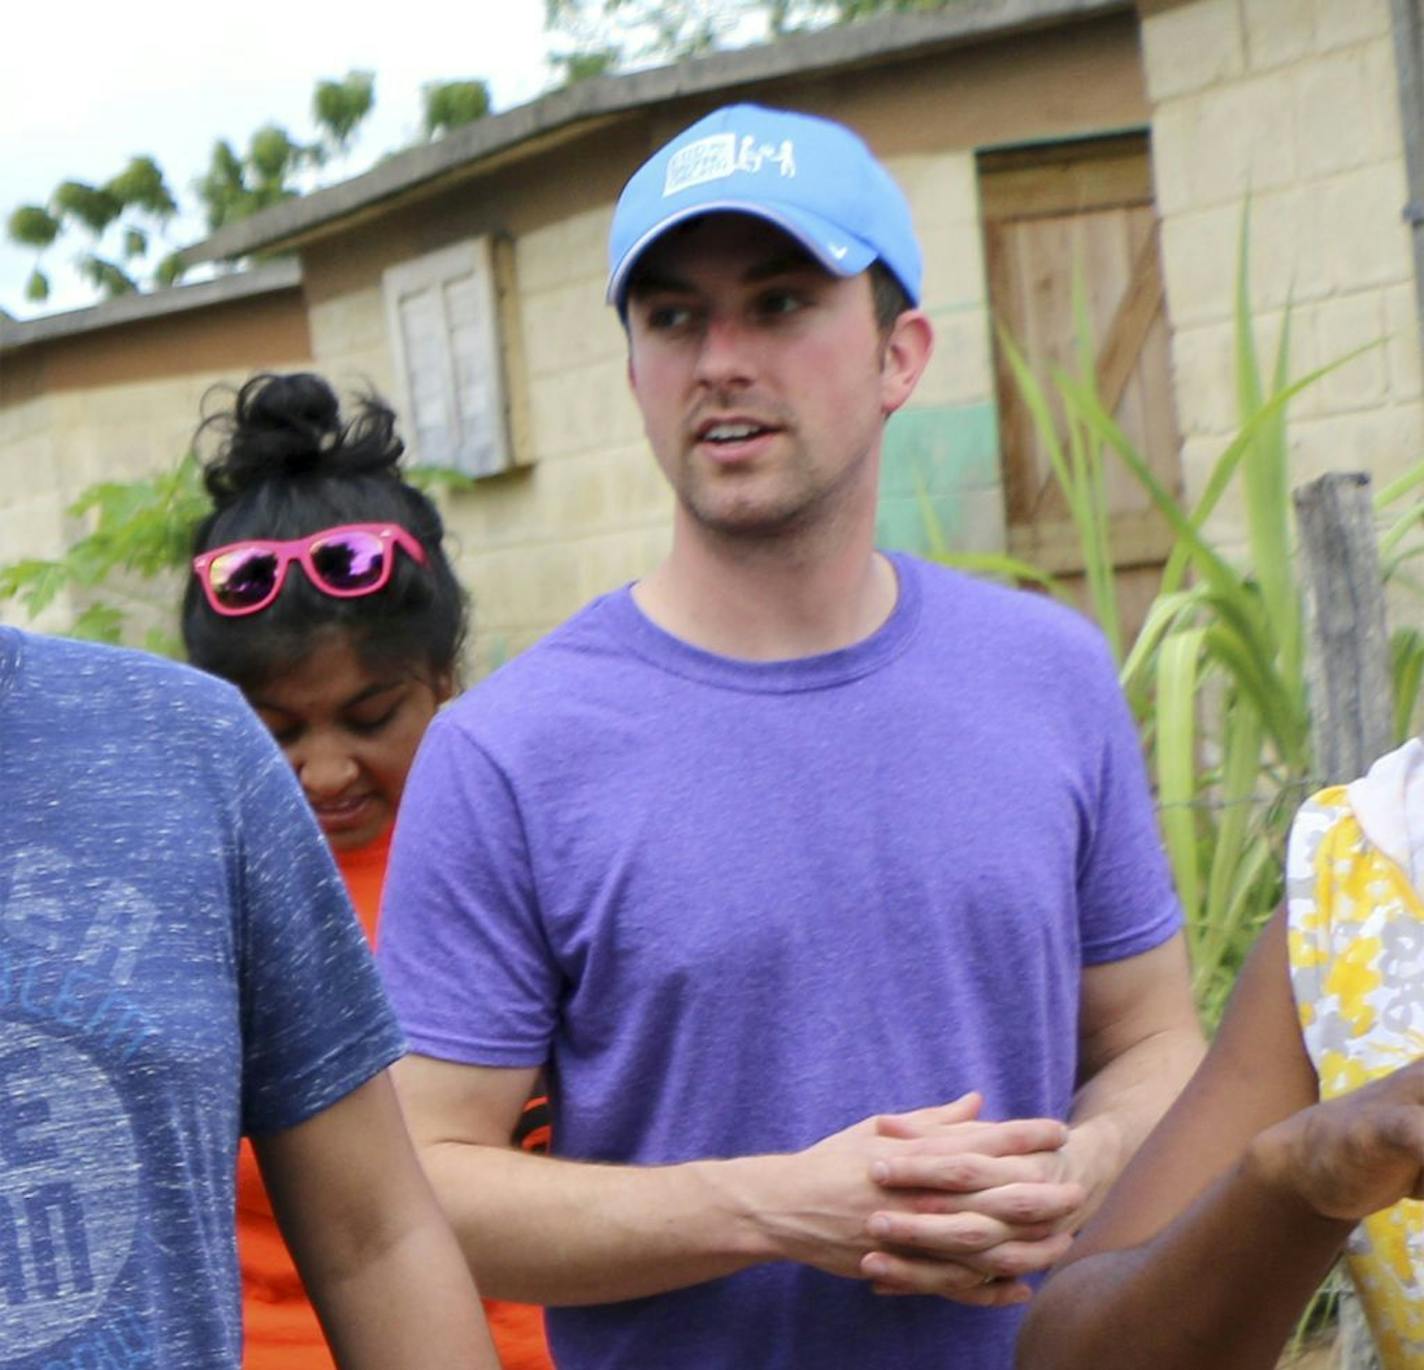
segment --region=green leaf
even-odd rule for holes
[[[34,268],[27,280],[25,291],[25,296],[28,301],[34,303],[41,303],[48,299],[50,291],[50,286],[48,278],[45,273],[38,268]]]
[[[454,492],[468,492],[478,488],[478,483],[466,473],[454,467],[422,464],[403,466],[402,475],[410,484],[427,493],[439,489]]]
[[[160,287],[169,287],[179,283],[187,268],[184,263],[180,252],[173,252],[161,259],[154,271],[154,280]]]
[[[1412,628],[1401,628],[1391,634],[1391,676],[1392,682],[1394,733],[1396,743],[1401,744],[1415,733],[1420,700],[1421,683],[1424,683],[1424,633]]]
[[[0,567],[0,600],[19,599],[32,619],[48,607],[69,582],[68,570],[63,562],[41,559],[28,558]]]
[[[62,226],[59,220],[42,207],[34,205],[21,205],[12,211],[7,221],[7,235],[9,239],[19,245],[42,249],[51,245],[59,235]]]
[[[1158,663],[1158,733],[1156,746],[1158,794],[1163,835],[1178,893],[1190,919],[1201,912],[1201,882],[1194,803],[1196,796],[1195,764],[1197,660],[1205,639],[1205,630],[1196,627],[1172,634],[1163,644]]]
[[[1015,585],[1036,585],[1064,603],[1071,603],[1071,597],[1063,585],[1050,574],[1020,559],[1000,554],[945,549],[931,553],[929,559],[946,566]]]
[[[181,661],[185,655],[182,639],[177,634],[158,628],[151,628],[145,633],[142,643],[143,648],[150,653]]]
[[[284,128],[273,123],[264,125],[253,134],[249,144],[248,161],[261,183],[269,187],[281,185],[296,167],[300,160],[301,149],[290,137]]]
[[[77,261],[78,273],[95,288],[109,298],[137,291],[137,283],[116,264],[101,258],[94,254],[86,254]]]
[[[141,230],[130,227],[125,230],[123,254],[126,260],[131,260],[145,255],[148,249],[148,236]]]
[[[59,219],[73,218],[78,220],[93,233],[100,234],[117,218],[122,209],[121,203],[107,191],[79,181],[69,180],[59,184],[53,196],[53,203]]]
[[[313,113],[315,121],[337,148],[343,151],[348,149],[358,127],[369,114],[374,102],[374,72],[353,70],[341,81],[328,80],[317,83],[313,98]]]
[[[617,70],[623,60],[623,51],[616,47],[606,47],[594,51],[561,53],[551,56],[550,61],[559,76],[558,84],[565,87],[606,75]]]
[[[122,206],[143,211],[160,221],[165,221],[176,214],[178,207],[155,160],[148,156],[134,156],[125,169],[107,183],[104,190]]]
[[[483,80],[474,79],[429,83],[422,87],[425,135],[428,139],[448,132],[483,117],[489,112],[490,102],[488,87]]]
[[[115,645],[121,643],[124,615],[113,606],[105,603],[95,603],[86,608],[69,628],[69,635],[79,639],[103,642]]]

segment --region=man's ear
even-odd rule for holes
[[[900,313],[890,327],[882,348],[882,409],[886,416],[898,410],[911,395],[931,356],[933,345],[933,328],[926,314],[921,309],[910,309]]]

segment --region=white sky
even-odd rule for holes
[[[241,152],[251,132],[267,121],[281,122],[298,142],[313,139],[310,99],[316,82],[362,68],[376,72],[376,104],[340,177],[359,173],[385,153],[414,140],[420,132],[422,82],[480,77],[489,81],[497,111],[535,97],[548,82],[542,0],[398,0],[394,3],[337,5],[306,0],[232,0],[220,6],[165,0],[133,4],[91,0],[22,0],[6,7],[0,46],[0,306],[18,319],[90,304],[97,298],[73,273],[67,261],[89,243],[84,233],[61,239],[43,258],[53,293],[44,306],[29,305],[22,296],[35,254],[3,240],[3,223],[18,203],[44,203],[62,178],[102,182],[121,170],[133,154],[151,154],[163,169],[176,198],[206,169],[213,141],[226,135]],[[203,223],[170,227],[172,248],[205,236]]]

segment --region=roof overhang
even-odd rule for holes
[[[292,258],[225,275],[206,282],[123,295],[96,305],[19,322],[0,314],[0,351],[11,351],[41,343],[112,327],[166,317],[198,309],[226,304],[299,287],[303,278],[300,263]]]

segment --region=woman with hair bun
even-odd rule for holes
[[[453,690],[466,626],[466,602],[443,548],[443,522],[429,498],[400,477],[402,447],[392,411],[376,397],[365,397],[347,419],[329,383],[314,374],[257,375],[239,389],[231,408],[205,418],[199,439],[215,433],[220,441],[203,477],[215,508],[195,532],[193,569],[182,608],[182,631],[190,662],[237,685],[287,756],[340,868],[367,935],[373,941],[390,836],[408,770],[426,726]],[[250,1148],[244,1144],[238,1177],[238,1232],[243,1280],[247,1370],[301,1370],[332,1365],[322,1333],[274,1221]],[[485,1308],[505,1370],[549,1370],[541,1309],[491,1302]],[[547,1140],[546,1101],[536,1100],[526,1110],[518,1142],[532,1149]]]

